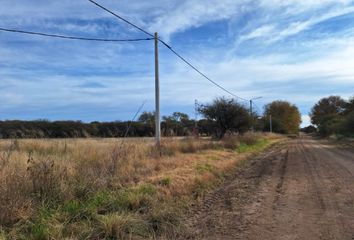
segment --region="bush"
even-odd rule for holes
[[[248,145],[253,145],[255,144],[260,140],[261,136],[257,134],[250,133],[246,133],[246,134],[240,136],[239,138],[240,142],[245,144]]]
[[[240,143],[240,141],[238,137],[236,136],[227,136],[222,139],[222,146],[227,149],[235,150],[239,147]]]

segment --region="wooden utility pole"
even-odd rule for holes
[[[155,131],[156,145],[158,149],[160,149],[161,143],[161,131],[160,112],[160,96],[159,77],[159,69],[158,50],[158,33],[155,33],[154,37],[155,47]]]

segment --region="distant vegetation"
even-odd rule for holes
[[[300,114],[296,106],[284,101],[276,101],[271,103],[266,106],[263,117],[258,117],[256,113],[251,114],[246,106],[239,103],[233,99],[221,98],[217,98],[213,102],[200,106],[198,110],[204,118],[196,121],[192,119],[185,113],[177,112],[162,118],[162,132],[163,136],[189,136],[197,134],[201,136],[212,136],[220,139],[227,133],[233,134],[234,133],[241,134],[250,130],[252,122],[256,131],[270,131],[269,122],[269,116],[272,115],[273,123],[273,131],[277,133],[297,133],[300,122]],[[154,136],[155,128],[154,112],[143,112],[137,121],[97,122],[86,123],[79,121],[56,121],[52,122],[47,120],[23,121],[16,120],[12,121],[0,121],[0,138],[6,139],[39,138],[82,138],[95,137],[104,138],[129,137],[150,137]],[[130,127],[127,133],[128,126]]]
[[[149,137],[154,135],[154,125],[149,122],[142,121],[130,122],[100,122],[84,123],[80,121],[56,121],[52,122],[44,120],[30,121],[19,121],[0,121],[0,138],[76,138],[99,137],[107,138],[118,137],[123,137],[125,134],[129,125],[131,125],[129,132],[127,134],[128,137]],[[167,136],[171,135],[176,136],[186,136],[191,135],[195,124],[193,120],[186,119],[175,121],[171,119],[167,119],[162,122],[162,128],[163,134]],[[203,134],[210,135],[208,122],[201,120],[198,123]]]
[[[312,124],[316,125],[318,129],[318,133],[323,136],[327,136],[334,135],[352,137],[354,136],[354,97],[347,101],[338,96],[331,96],[326,98],[321,99],[312,109],[310,114],[311,118]]]

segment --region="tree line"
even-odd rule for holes
[[[162,118],[161,127],[163,136],[189,136],[193,135],[206,136],[212,136],[217,138],[221,138],[228,134],[241,134],[248,131],[252,128],[257,131],[270,131],[270,115],[272,118],[273,131],[280,133],[298,133],[301,120],[301,116],[296,106],[288,102],[282,101],[275,101],[265,106],[264,114],[259,117],[257,113],[249,111],[248,107],[240,103],[233,99],[228,99],[223,97],[214,99],[211,103],[199,106],[198,111],[204,118],[197,120],[191,119],[186,113],[176,112]],[[76,138],[99,137],[113,138],[114,137],[150,137],[154,136],[155,128],[155,121],[154,112],[143,112],[137,121],[96,122],[86,123],[79,121],[49,121],[45,120],[27,121],[14,120],[12,121],[0,121],[0,138]]]
[[[329,96],[318,101],[313,107],[310,113],[311,120],[312,124],[316,126],[317,129],[312,126],[312,130],[317,132],[322,136],[338,135],[341,136],[354,137],[354,96],[348,100],[345,100],[339,96]]]

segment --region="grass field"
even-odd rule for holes
[[[116,139],[78,139],[56,140],[0,140],[0,239],[146,239],[163,238],[170,239],[183,229],[181,217],[189,204],[197,202],[206,193],[222,181],[225,175],[253,154],[261,151],[282,138],[272,135],[257,135],[237,137],[229,137],[221,141],[213,141],[209,139],[165,139],[162,144],[161,155],[157,152],[151,139],[130,139],[124,142]]]

